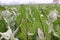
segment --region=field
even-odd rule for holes
[[[60,4],[28,4],[26,5],[22,4],[20,5],[0,5],[0,40],[60,40]]]

